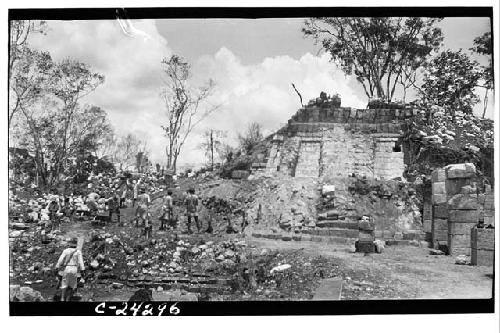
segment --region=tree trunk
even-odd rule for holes
[[[486,110],[487,110],[488,96],[489,89],[487,88],[486,87],[485,94],[483,104],[483,112],[482,116],[483,120],[485,118]]]

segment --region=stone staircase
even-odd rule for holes
[[[358,218],[355,216],[334,216],[322,217],[319,215],[315,228],[301,231],[305,234],[328,237],[332,239],[329,240],[330,243],[353,244],[357,240],[359,235],[358,222]]]
[[[321,146],[320,142],[302,142],[299,149],[299,158],[296,166],[295,173],[295,177],[318,177],[319,175],[320,168]]]

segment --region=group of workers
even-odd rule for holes
[[[59,258],[55,267],[59,280],[59,286],[61,290],[61,301],[70,301],[77,287],[78,279],[84,275],[85,269],[83,261],[83,257],[81,249],[77,248],[78,239],[74,238],[68,242],[68,248],[63,251]],[[133,205],[136,209],[135,214],[135,224],[138,228],[141,223],[144,228],[144,235],[148,238],[152,237],[152,226],[151,215],[149,211],[149,207],[151,203],[151,198],[147,192],[146,188],[142,187],[137,195],[134,195]],[[177,222],[174,216],[174,203],[172,190],[168,190],[166,195],[163,199],[163,203],[160,218],[160,230],[165,230],[166,228],[177,229]],[[185,199],[185,205],[187,217],[187,229],[188,233],[192,233],[191,226],[193,219],[199,232],[200,232],[202,227],[198,216],[199,204],[199,200],[195,193],[194,188],[190,188]],[[116,192],[107,202],[110,216],[114,213],[118,213],[118,221],[120,221],[120,196]],[[98,196],[89,195],[90,201],[87,203],[97,201]],[[212,228],[210,220],[207,232],[212,232]],[[57,209],[55,200],[53,210]]]

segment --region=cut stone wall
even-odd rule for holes
[[[353,173],[364,176],[373,177],[373,166],[374,142],[370,136],[360,133],[351,132],[347,130],[342,126],[338,126],[332,130],[328,130],[324,132],[323,142],[322,169],[322,176],[329,177],[347,177]]]
[[[391,179],[401,177],[405,167],[404,162],[403,151],[395,151],[398,139],[393,137],[382,137],[380,138],[376,138],[375,145],[374,168],[374,178],[381,179]]]
[[[472,231],[478,225],[480,221],[489,224],[494,225],[494,220],[489,218],[489,216],[494,216],[494,201],[491,189],[487,188],[485,193],[479,193],[476,182],[476,169],[474,165],[470,163],[453,164],[441,169],[433,170],[432,175],[432,238],[435,248],[445,241],[450,255],[471,255],[471,252],[474,248]]]
[[[267,171],[272,172],[278,171],[285,174],[298,177],[347,177],[352,174],[386,180],[402,177],[405,168],[403,152],[398,147],[399,133],[370,133],[354,131],[343,124],[331,124],[325,127],[314,126],[314,132],[294,131],[276,135],[272,142],[267,164]]]

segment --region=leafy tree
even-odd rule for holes
[[[346,74],[355,76],[369,98],[377,98],[389,101],[393,98],[397,85],[400,84],[405,90],[415,84],[417,68],[420,68],[432,51],[437,51],[443,40],[442,31],[434,25],[442,19],[435,18],[407,17],[378,17],[374,18],[352,17],[322,17],[306,19],[302,32],[307,36],[311,37],[324,48],[339,65]]]
[[[484,118],[486,113],[488,100],[488,92],[494,88],[493,66],[492,57],[493,47],[491,37],[491,32],[488,32],[474,39],[474,47],[470,49],[474,52],[488,57],[488,66],[482,66],[482,72],[481,78],[483,82],[481,87],[485,88],[485,93],[483,101],[483,113],[482,117]]]
[[[56,167],[58,172],[62,169],[67,167],[68,142],[70,133],[69,132],[73,124],[79,100],[92,92],[100,85],[104,82],[104,76],[100,74],[92,72],[91,68],[84,63],[71,59],[65,59],[58,64],[52,74],[53,83],[51,87],[51,91],[54,96],[58,98],[61,103],[61,107],[58,119],[62,125],[58,132],[58,136],[61,140],[61,148],[58,152],[58,163]]]
[[[239,134],[238,139],[240,146],[241,150],[245,152],[246,154],[250,154],[256,145],[263,140],[262,130],[260,124],[254,122],[249,125],[245,134]]]
[[[164,102],[167,119],[166,126],[161,126],[167,139],[166,151],[167,159],[166,167],[176,172],[177,161],[183,146],[187,138],[194,128],[204,119],[218,108],[217,106],[204,105],[207,100],[212,93],[215,85],[213,80],[209,80],[207,84],[198,88],[193,88],[190,84],[191,72],[190,65],[178,55],[173,55],[168,59],[163,59],[162,63],[164,79],[164,85],[162,89],[162,97]]]
[[[40,105],[29,112],[25,112],[26,118],[23,140],[19,145],[33,152],[37,175],[40,185],[50,185],[57,181],[65,174],[75,174],[79,169],[74,167],[74,163],[95,154],[102,142],[102,134],[111,131],[106,112],[98,107],[77,108],[73,116],[74,120],[68,130],[66,155],[66,159],[73,162],[66,165],[64,170],[57,168],[61,163],[62,140],[59,136],[62,130],[61,116],[57,108],[51,108],[50,100]]]
[[[457,110],[471,114],[473,106],[480,100],[474,92],[482,73],[478,70],[478,63],[470,59],[462,50],[456,51],[447,50],[441,53],[430,61],[426,66],[424,74],[422,89],[419,93],[422,98],[427,104],[441,106],[454,117]]]

